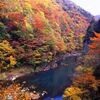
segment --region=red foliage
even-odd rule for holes
[[[35,15],[34,20],[35,18],[34,24],[33,22],[34,27],[40,29],[40,30],[44,29],[44,23],[41,18],[37,15]]]

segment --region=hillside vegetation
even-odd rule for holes
[[[4,0],[0,0],[0,70],[4,70],[13,67],[26,65],[31,66],[33,66],[34,69],[38,66],[42,65],[51,61],[57,53],[68,52],[69,52],[82,49],[82,38],[85,34],[86,29],[88,25],[88,18],[81,14],[77,11],[72,10],[65,11],[63,9],[56,1],[52,0]],[[69,11],[70,11],[70,15],[69,12]]]

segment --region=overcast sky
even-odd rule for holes
[[[87,11],[94,15],[100,15],[100,0],[70,0],[72,1],[78,5],[83,8]]]

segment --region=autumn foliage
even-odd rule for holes
[[[94,32],[95,36],[96,37],[90,37],[90,40],[94,42],[93,43],[89,45],[90,50],[89,53],[94,54],[100,54],[100,33],[98,33]]]
[[[50,62],[56,54],[58,52],[63,52],[75,50],[78,50],[82,48],[82,38],[88,25],[87,19],[83,16],[78,13],[73,11],[69,13],[64,11],[54,0],[35,0],[33,3],[33,0],[3,0],[5,1],[0,0],[0,26],[0,38],[3,42],[5,40],[9,42],[8,48],[10,46],[14,49],[14,53],[15,54],[7,56],[10,58],[5,57],[6,53],[4,51],[3,55],[6,59],[13,59],[14,61],[12,66],[23,66],[23,64],[28,64],[34,66],[38,66],[44,63]],[[6,62],[5,60],[5,62],[1,62],[0,68],[3,67]],[[7,67],[9,65],[8,61],[7,63]]]
[[[9,68],[10,67],[14,67],[15,66],[17,62],[16,63],[16,58],[14,57],[15,51],[11,46],[8,41],[4,40],[0,43],[0,70]]]
[[[12,84],[14,85],[10,85],[10,86],[6,88],[2,88],[0,91],[0,99],[5,100],[9,98],[11,99],[18,100],[31,100],[31,98],[30,93],[26,91],[22,91],[21,86],[18,84]]]
[[[95,94],[98,90],[99,92],[98,88],[100,85],[100,80],[97,80],[95,76],[93,75],[93,71],[92,67],[88,68],[83,66],[78,66],[76,69],[76,75],[74,77],[72,82],[73,82],[71,86],[65,89],[63,96],[65,100],[67,99],[65,98],[74,100],[78,100],[87,99],[85,98],[89,99],[93,99],[93,97],[97,94]]]

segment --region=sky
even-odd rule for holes
[[[82,8],[85,8],[83,9],[89,12],[94,15],[100,15],[100,0],[70,0],[72,1],[78,5]]]

